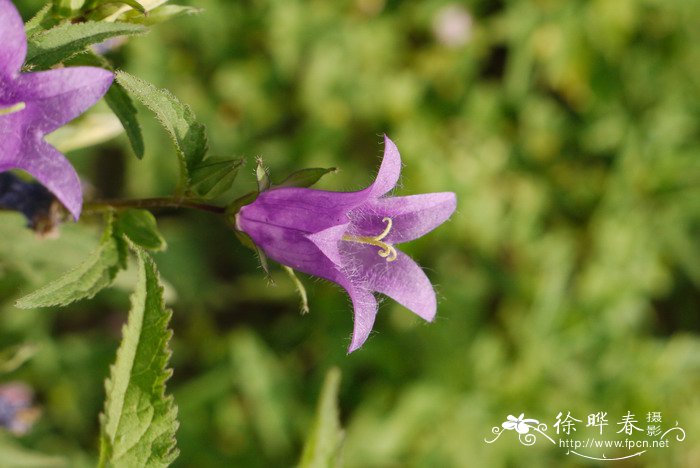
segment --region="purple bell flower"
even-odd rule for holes
[[[26,171],[48,188],[77,220],[82,206],[82,194],[80,182],[76,172],[67,159],[53,147],[43,140],[43,136],[66,124],[89,108],[105,94],[113,80],[113,74],[106,70],[93,67],[74,67],[28,73],[19,73],[26,55],[27,45],[23,22],[17,10],[9,0],[0,0],[0,173],[14,168]]]
[[[383,160],[375,181],[366,189],[355,192],[334,192],[302,188],[276,188],[260,193],[254,202],[241,208],[236,217],[236,228],[247,234],[268,257],[293,269],[332,281],[345,289],[352,300],[354,311],[354,330],[348,352],[353,352],[364,343],[372,329],[378,307],[374,291],[387,295],[425,320],[432,321],[436,313],[436,297],[433,287],[424,272],[410,257],[396,249],[395,245],[421,237],[447,220],[456,209],[456,195],[450,192],[434,193],[400,197],[384,196],[396,186],[400,175],[401,161],[397,146],[385,135],[385,148]]]

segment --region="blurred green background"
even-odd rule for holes
[[[340,410],[346,435],[342,458],[349,467],[581,466],[586,462],[542,439],[526,448],[509,432],[491,446],[483,440],[512,413],[552,424],[560,410],[581,419],[599,410],[609,412],[609,438],[618,438],[616,422],[630,410],[645,428],[647,411],[662,411],[664,428],[680,423],[688,438],[623,463],[605,462],[599,466],[700,466],[700,41],[700,2],[693,0],[548,0],[394,1],[207,0],[189,2],[205,12],[166,23],[108,54],[122,69],[173,91],[208,127],[213,155],[263,157],[275,178],[302,167],[340,167],[318,186],[330,190],[356,190],[371,182],[382,152],[381,134],[385,132],[398,144],[405,165],[399,195],[454,190],[460,206],[451,221],[427,236],[402,247],[424,267],[439,293],[438,318],[428,325],[391,300],[383,301],[373,335],[360,351],[346,356],[353,315],[348,298],[335,286],[305,277],[312,312],[301,317],[294,287],[277,267],[274,287],[268,286],[252,254],[240,245],[218,217],[201,213],[163,212],[158,219],[170,249],[156,256],[174,313],[173,376],[168,385],[179,407],[178,466],[291,466],[297,461],[311,424],[324,375],[333,365],[341,368]],[[104,380],[117,347],[133,274],[122,274],[116,288],[66,309],[29,311],[14,309],[13,300],[76,264],[98,240],[100,220],[86,218],[78,225],[64,226],[59,240],[37,241],[18,216],[3,214],[0,231],[0,345],[33,344],[37,354],[3,380],[23,380],[34,386],[43,413],[34,430],[18,442],[39,451],[70,456],[70,466],[94,463]],[[147,156],[138,162],[123,136],[95,148],[69,154],[99,196],[168,196],[177,180],[174,149],[149,112],[142,110]],[[253,164],[247,164],[229,198],[254,187]],[[27,19],[42,5],[41,1],[16,1]],[[613,457],[631,453],[615,449],[588,453]]]

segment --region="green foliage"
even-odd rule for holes
[[[202,198],[206,199],[219,197],[231,189],[240,168],[244,164],[244,159],[216,159],[210,158],[204,161],[193,170],[191,180],[191,190]]]
[[[31,308],[57,306],[64,306],[79,300],[91,298],[100,291],[112,284],[119,270],[126,266],[126,253],[125,246],[114,226],[114,218],[110,215],[107,219],[106,226],[99,245],[83,262],[67,273],[36,291],[17,300],[16,307],[27,309]]]
[[[177,153],[180,160],[181,177],[187,187],[190,183],[192,172],[202,164],[208,148],[206,132],[205,127],[197,121],[195,116],[189,106],[183,104],[167,90],[157,88],[151,84],[122,71],[116,73],[117,82],[121,85],[156,115],[159,121],[167,131],[176,147]]]
[[[338,405],[338,395],[341,377],[341,371],[337,368],[332,368],[326,375],[316,411],[316,419],[312,430],[305,444],[299,468],[313,468],[336,467],[340,466],[342,443],[344,435],[340,423]]]
[[[135,12],[126,12],[120,17],[123,21],[127,21],[132,23],[141,24],[149,26],[164,22],[183,16],[193,15],[201,13],[201,9],[189,6],[173,5],[163,5],[148,11],[147,15],[141,15]]]
[[[164,467],[170,465],[177,456],[175,434],[178,424],[176,419],[177,411],[171,395],[165,396],[165,383],[173,372],[167,367],[171,352],[168,346],[172,333],[168,326],[172,313],[164,306],[163,291],[155,264],[145,251],[137,249],[138,267],[138,279],[135,291],[131,299],[131,308],[115,363],[112,367],[110,377],[105,384],[107,397],[101,421],[101,443],[100,466],[130,467],[143,466]]]
[[[118,83],[113,83],[104,98],[106,102],[121,122],[126,132],[135,155],[140,159],[143,157],[145,150],[141,128],[136,117],[137,111],[131,99],[122,86]]]
[[[144,26],[118,23],[86,22],[88,23],[64,23],[51,29],[33,34],[29,39],[26,60],[27,65],[41,69],[46,69],[84,51],[87,46],[99,43],[109,38],[120,36],[131,36],[143,34],[148,30]]]
[[[118,231],[126,236],[134,243],[140,247],[148,250],[157,251],[165,250],[167,246],[166,242],[158,230],[157,222],[153,214],[147,210],[135,209],[129,209],[119,214],[117,226]]]

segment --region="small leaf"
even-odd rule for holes
[[[16,303],[16,307],[25,309],[31,308],[67,305],[78,300],[90,298],[111,284],[119,270],[126,267],[126,253],[124,242],[115,234],[113,216],[109,215],[107,224],[98,247],[85,261],[59,278],[38,290],[19,299]]]
[[[141,5],[138,1],[134,0],[109,0],[117,3],[121,3],[129,6],[143,15],[146,14],[146,10],[143,5]]]
[[[274,187],[310,187],[319,181],[324,175],[337,172],[337,168],[307,168],[295,172],[291,174],[281,182]]]
[[[117,82],[123,86],[128,92],[152,111],[169,134],[176,147],[181,165],[181,176],[185,186],[189,186],[191,179],[191,173],[203,160],[208,148],[205,126],[196,121],[196,118],[190,107],[182,103],[167,90],[158,88],[147,82],[122,71],[117,71],[116,76]]]
[[[140,125],[136,117],[137,111],[130,97],[124,89],[119,83],[113,83],[105,96],[105,100],[114,113],[119,119],[125,130],[133,150],[138,159],[142,159],[145,151],[142,133]]]
[[[132,467],[166,467],[177,458],[175,435],[178,426],[177,411],[171,395],[165,396],[165,383],[172,374],[172,370],[167,368],[171,352],[169,346],[172,332],[168,327],[172,312],[164,306],[163,291],[155,264],[149,254],[135,246],[138,259],[138,279],[135,291],[131,298],[131,308],[116,359],[105,385],[107,395],[104,411],[100,418],[101,434],[100,466]]]
[[[317,408],[316,419],[312,431],[305,444],[299,467],[304,468],[312,468],[335,467],[340,466],[340,457],[344,435],[339,419],[339,413],[337,404],[341,375],[339,368],[332,368],[326,375]]]
[[[261,192],[269,189],[271,185],[268,169],[264,166],[262,158],[258,157],[256,160],[256,168],[255,172],[258,185],[258,191]]]
[[[230,189],[237,175],[239,169],[243,163],[243,159],[233,159],[221,160],[207,159],[193,170],[191,178],[191,189],[199,196],[203,198],[215,198],[221,195]]]
[[[127,35],[131,36],[145,33],[148,29],[143,26],[121,23],[87,22],[85,23],[65,23],[46,31],[35,34],[29,38],[26,61],[27,65],[33,66],[42,69],[46,69],[71,57],[85,50],[87,46],[101,42],[112,37]]]
[[[52,7],[51,3],[47,3],[40,11],[25,24],[25,32],[28,38],[39,32],[49,29],[55,26],[59,22],[52,16],[51,11]]]
[[[164,250],[167,246],[166,242],[158,230],[156,219],[150,211],[139,209],[129,209],[119,214],[117,226],[119,231],[127,236],[133,242],[139,246],[149,250],[158,251]]]
[[[306,290],[302,282],[295,273],[293,269],[283,264],[283,268],[287,273],[294,284],[300,297],[301,303],[300,307],[302,315],[309,312],[308,298]]]
[[[161,23],[181,16],[199,14],[204,10],[190,6],[170,5],[163,5],[148,12],[147,15],[138,15],[133,12],[126,12],[118,19],[130,23],[141,24],[149,26]]]

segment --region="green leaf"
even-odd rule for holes
[[[130,97],[124,89],[119,83],[114,83],[105,95],[105,100],[114,113],[119,119],[126,132],[132,148],[138,159],[142,159],[145,151],[143,138],[141,128],[136,116],[137,111]]]
[[[199,14],[204,10],[190,6],[170,5],[163,5],[150,11],[145,15],[139,15],[132,11],[124,13],[119,19],[130,23],[141,24],[149,26],[161,23],[181,16]]]
[[[92,297],[103,289],[111,285],[119,270],[126,267],[126,252],[124,243],[115,232],[112,214],[108,216],[107,225],[97,248],[88,258],[72,270],[40,289],[19,299],[16,303],[16,308],[31,308],[57,306],[64,306],[76,301]]]
[[[339,368],[332,368],[326,375],[317,408],[316,419],[312,431],[305,444],[300,464],[300,468],[314,468],[337,467],[341,465],[340,458],[344,434],[340,424],[337,403],[341,374]]]
[[[121,23],[87,22],[85,23],[65,23],[46,31],[35,34],[29,38],[26,61],[27,65],[33,66],[42,69],[46,69],[71,57],[85,50],[87,46],[101,42],[112,37],[127,35],[131,36],[145,33],[148,29],[143,26]]]
[[[230,189],[237,175],[239,169],[243,164],[244,160],[238,159],[216,160],[212,159],[204,161],[193,170],[191,178],[191,189],[199,196],[203,198],[215,198],[221,195]]]
[[[337,172],[337,168],[307,168],[295,172],[291,174],[281,182],[274,187],[310,187],[319,181],[324,175]]]
[[[146,10],[142,4],[135,0],[110,0],[112,1],[130,6],[131,7],[135,10],[142,14],[142,15],[146,13]],[[105,3],[107,2],[102,2]]]
[[[172,370],[167,368],[171,352],[168,345],[173,333],[168,327],[172,312],[164,306],[163,291],[155,264],[147,252],[135,247],[138,259],[138,279],[135,291],[131,298],[132,305],[115,361],[105,385],[107,395],[104,411],[100,418],[101,434],[100,466],[133,467],[166,467],[177,458],[175,435],[178,426],[177,411],[171,395],[165,396],[165,383],[172,374]]]
[[[208,148],[205,126],[195,120],[196,118],[190,107],[182,103],[167,90],[158,88],[147,82],[122,71],[117,71],[116,76],[117,82],[123,86],[133,96],[153,112],[171,137],[176,147],[181,165],[181,176],[185,186],[189,186],[191,178],[191,173],[203,160]]]
[[[167,246],[166,242],[158,230],[156,219],[150,211],[139,209],[129,209],[119,214],[118,221],[118,230],[127,236],[133,242],[139,246],[149,250],[158,251],[164,250]]]
[[[52,7],[51,3],[47,3],[39,12],[25,24],[25,32],[28,38],[40,32],[54,27],[58,22],[51,13]]]

